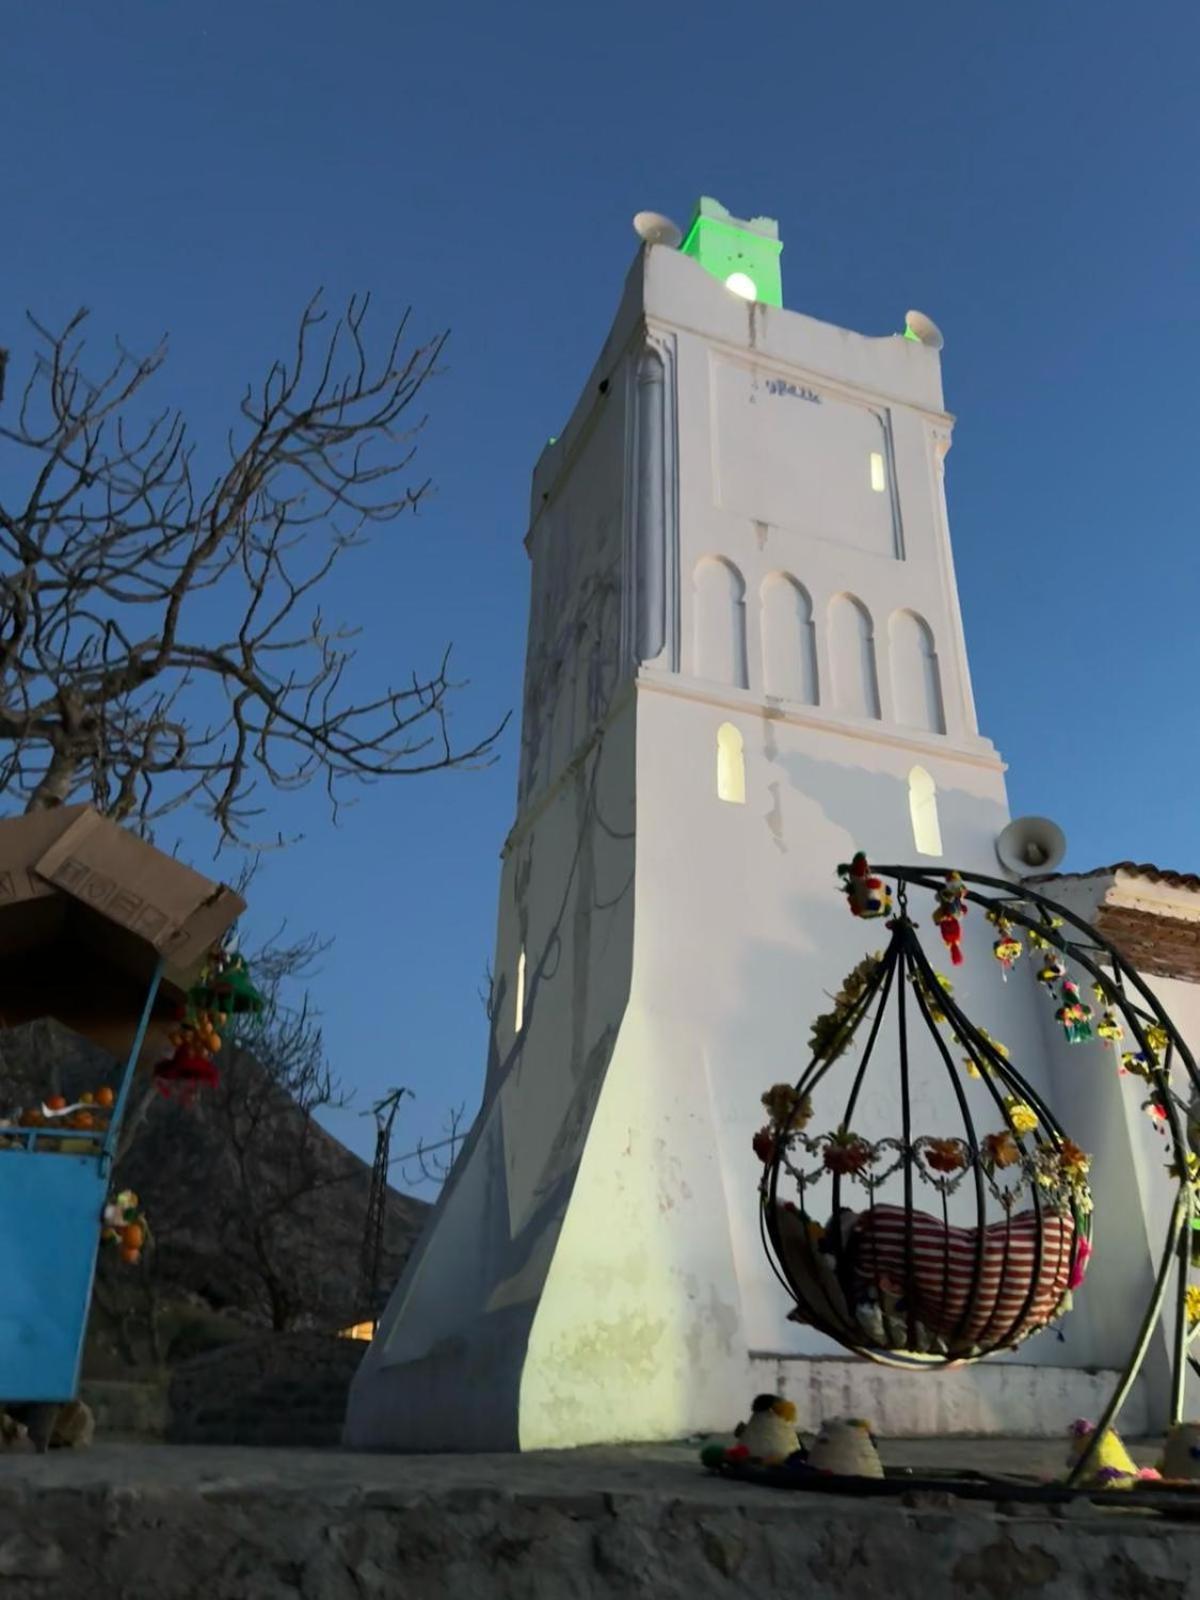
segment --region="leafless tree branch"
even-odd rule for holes
[[[451,1111],[446,1123],[447,1137],[431,1145],[419,1141],[415,1150],[394,1159],[400,1163],[405,1183],[411,1189],[424,1182],[440,1187],[448,1178],[466,1134],[461,1131],[466,1106],[460,1106]],[[418,1164],[418,1176],[413,1177],[404,1164],[415,1160]],[[436,1153],[446,1149],[450,1153],[445,1158]]]
[[[419,507],[430,485],[408,480],[423,419],[417,408],[444,348],[444,335],[409,348],[407,314],[378,360],[367,349],[367,298],[356,298],[331,322],[318,294],[303,311],[291,360],[274,362],[261,384],[246,388],[221,467],[203,475],[181,412],[149,403],[166,357],[166,342],[140,358],[120,346],[94,377],[85,363],[86,312],[80,311],[57,333],[30,317],[34,356],[13,420],[0,424],[0,483],[24,485],[17,499],[0,503],[0,787],[30,810],[85,797],[105,813],[143,829],[184,804],[200,804],[215,822],[218,842],[248,845],[265,809],[264,789],[286,791],[321,778],[335,814],[350,787],[384,778],[487,763],[503,725],[476,739],[452,740],[448,712],[456,690],[448,649],[434,669],[359,699],[350,691],[356,630],[327,618],[318,598],[336,564],[378,528]]]

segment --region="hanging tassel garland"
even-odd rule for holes
[[[849,864],[838,865],[837,872],[842,881],[842,890],[846,897],[852,915],[866,919],[882,917],[890,914],[892,906],[891,892],[887,885],[879,878],[872,875],[866,856],[863,852],[857,852]]]
[[[1116,1047],[1124,1039],[1124,1031],[1117,1014],[1110,1006],[1104,1012],[1096,1028],[1096,1033],[1098,1037]]]
[[[1037,973],[1037,980],[1046,987],[1052,990],[1065,979],[1067,970],[1062,958],[1055,952],[1051,952],[1045,958],[1041,967]]]
[[[1020,938],[1014,932],[1011,925],[1000,911],[993,909],[987,913],[987,919],[996,928],[998,936],[993,945],[993,955],[1000,965],[1003,979],[1007,982],[1008,975],[1013,966],[1023,953],[1024,947]]]
[[[1050,942],[1041,931],[1034,929],[1027,929],[1026,938],[1031,949],[1038,950],[1049,948]],[[1042,920],[1042,927],[1046,932],[1054,931],[1062,927],[1063,923],[1061,918],[1043,915]]]
[[[932,918],[939,927],[943,941],[949,949],[951,962],[956,966],[961,965],[964,959],[961,947],[962,932],[961,923],[967,912],[965,883],[957,872],[950,872],[936,895],[937,905]]]
[[[955,966],[963,964],[964,959],[961,947],[962,929],[957,918],[943,913],[937,919],[943,941],[949,949],[951,963]]]
[[[1062,983],[1062,1002],[1055,1014],[1057,1021],[1062,1025],[1066,1039],[1071,1043],[1083,1042],[1092,1038],[1091,1018],[1092,1014],[1091,1007],[1082,1001],[1077,985],[1065,978]]]

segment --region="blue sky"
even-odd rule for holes
[[[1200,12],[1184,0],[1136,8],[1110,2],[714,5],[707,0],[607,0],[603,6],[303,0],[10,0],[1,13],[0,335],[19,372],[28,352],[22,309],[55,323],[87,303],[98,342],[117,333],[137,347],[172,336],[162,395],[183,405],[198,439],[219,443],[245,383],[283,351],[311,291],[373,291],[378,335],[410,303],[418,333],[452,330],[417,467],[437,480],[437,498],[342,571],[333,607],[363,625],[362,682],[433,664],[447,641],[470,684],[455,714],[464,739],[518,708],[527,600],[523,537],[530,469],[546,437],[560,430],[607,327],[636,244],[628,218],[646,206],[686,219],[698,194],[781,220],[785,304],[861,332],[889,333],[915,305],[944,328],[946,401],[960,419],[948,468],[951,521],[981,724],[1009,762],[1012,809],[1060,819],[1077,869],[1128,856],[1200,870],[1196,512],[1200,129],[1195,88]],[[314,794],[281,801],[278,825],[305,838],[266,864],[255,890],[253,928],[319,929],[336,940],[315,986],[334,1063],[361,1103],[395,1082],[417,1091],[399,1136],[437,1138],[447,1107],[478,1104],[487,1027],[477,993],[493,942],[499,847],[513,817],[516,722],[490,771],[400,782],[369,791],[333,832]],[[366,1150],[369,1122],[345,1113],[333,1125]]]

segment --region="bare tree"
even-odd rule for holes
[[[23,484],[18,500],[0,501],[0,792],[31,810],[85,797],[108,815],[142,827],[190,800],[203,806],[215,822],[219,843],[246,843],[264,809],[259,786],[285,791],[322,777],[335,812],[346,785],[479,763],[489,758],[501,729],[458,745],[448,728],[449,651],[433,671],[359,700],[348,691],[355,631],[328,621],[319,594],[335,563],[375,528],[419,507],[430,486],[405,484],[422,421],[415,410],[443,349],[444,336],[407,350],[407,314],[377,361],[367,352],[365,299],[356,299],[330,324],[318,296],[304,310],[291,360],[274,362],[260,386],[247,388],[220,467],[204,473],[179,410],[151,408],[150,393],[166,357],[165,343],[145,357],[119,346],[109,366],[92,377],[84,364],[85,311],[56,333],[30,318],[36,354],[13,421],[0,427],[0,484]]]
[[[445,1137],[430,1144],[420,1139],[415,1149],[392,1159],[391,1165],[399,1164],[406,1185],[412,1190],[425,1183],[440,1188],[449,1177],[466,1137],[463,1128],[466,1107],[461,1105],[449,1111],[445,1124]],[[417,1162],[417,1173],[415,1177],[408,1163]]]
[[[255,980],[267,996],[263,1018],[235,1019],[221,1057],[221,1083],[205,1100],[201,1116],[224,1155],[207,1206],[209,1226],[229,1277],[254,1284],[273,1327],[282,1332],[320,1308],[330,1263],[320,1258],[318,1214],[332,1191],[357,1179],[363,1195],[349,1205],[355,1239],[361,1229],[366,1200],[366,1171],[333,1156],[338,1148],[317,1121],[318,1113],[343,1107],[349,1101],[327,1060],[321,1026],[306,997],[295,1007],[286,1000],[284,986],[304,976],[327,947],[311,938],[290,946],[272,944],[254,957]],[[334,1313],[343,1310],[333,1293]],[[344,1310],[352,1310],[348,1291]]]
[[[142,1262],[133,1272],[103,1252],[94,1296],[104,1333],[126,1364],[161,1366],[229,1326],[229,1319],[263,1321],[279,1332],[305,1326],[342,1327],[361,1320],[364,1234],[370,1236],[372,1304],[396,1279],[420,1217],[388,1186],[386,1166],[376,1193],[370,1168],[351,1157],[319,1123],[324,1112],[350,1103],[326,1058],[319,1019],[305,997],[292,1001],[329,945],[310,938],[288,944],[279,933],[250,958],[256,983],[268,997],[262,1019],[231,1019],[218,1084],[189,1106],[162,1099],[151,1087],[132,1137],[122,1139],[113,1186],[136,1189],[151,1227]],[[460,1110],[448,1117],[449,1137],[397,1156],[410,1187],[443,1182],[462,1139]]]

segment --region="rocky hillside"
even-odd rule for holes
[[[360,1263],[371,1170],[270,1082],[252,1058],[234,1050],[222,1064],[222,1087],[190,1108],[151,1093],[129,1149],[120,1161],[115,1182],[138,1192],[147,1216],[153,1241],[140,1267],[123,1267],[107,1249],[102,1253],[89,1358],[93,1370],[176,1361],[245,1330],[339,1329],[362,1318]],[[85,1090],[116,1082],[116,1063],[85,1041],[50,1020],[0,1032],[0,1106],[13,1109],[58,1091],[73,1101]],[[426,1203],[390,1190],[386,1208],[381,1279],[385,1291],[394,1283],[429,1210]]]

